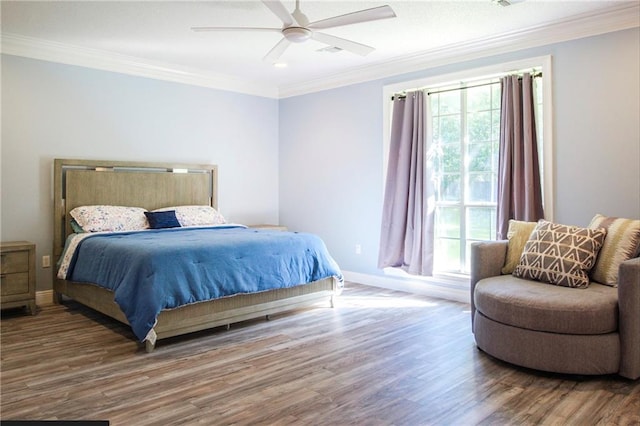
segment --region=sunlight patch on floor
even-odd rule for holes
[[[349,296],[344,294],[336,299],[336,301],[339,307],[368,308],[374,308],[378,309],[383,308],[420,308],[435,307],[439,304],[435,302],[410,298],[387,297],[381,296]]]

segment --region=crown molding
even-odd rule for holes
[[[1,53],[60,63],[149,78],[253,95],[271,98],[278,98],[278,90],[276,86],[270,87],[258,83],[246,81],[223,75],[167,63],[158,62],[110,52],[14,34],[2,33]]]
[[[603,12],[584,14],[568,19],[499,35],[469,42],[455,44],[389,60],[381,63],[359,67],[311,80],[279,87],[279,98],[286,98],[383,78],[450,64],[556,43],[633,28],[640,26],[640,3],[634,1]]]
[[[0,53],[103,70],[137,76],[277,99],[301,95],[426,69],[520,50],[632,28],[640,27],[640,2],[627,2],[604,12],[595,12],[548,24],[502,34],[497,36],[442,47],[374,64],[358,67],[300,82],[277,87],[258,82],[242,80],[229,76],[167,63],[157,62],[101,50],[88,48],[3,32]]]

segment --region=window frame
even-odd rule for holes
[[[554,202],[555,196],[554,173],[553,109],[552,88],[552,55],[547,55],[464,70],[453,73],[440,74],[383,86],[383,165],[383,169],[381,187],[383,194],[389,154],[390,134],[392,106],[390,100],[393,95],[399,92],[429,87],[442,87],[459,84],[462,80],[470,86],[475,81],[488,80],[518,70],[538,68],[542,71],[543,109],[543,125],[542,160],[543,200],[546,220],[554,221]],[[461,279],[469,275],[461,273],[439,273],[433,277],[411,277],[430,281],[447,282],[456,286],[460,285]],[[394,268],[386,268],[385,273],[392,275],[398,275],[398,271],[390,271]]]

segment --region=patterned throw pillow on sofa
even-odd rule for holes
[[[540,281],[562,286],[578,288],[586,288],[589,284],[589,272],[595,263],[597,255],[603,244],[607,232],[604,228],[592,229],[552,223],[541,219],[536,226],[525,246],[519,262],[512,274],[517,277]]]
[[[640,220],[636,220],[606,216],[597,214],[590,223],[589,228],[606,228],[607,234],[595,264],[591,272],[591,278],[599,283],[612,286],[617,286],[619,266],[623,262],[637,256],[640,249]]]

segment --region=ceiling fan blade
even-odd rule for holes
[[[283,38],[266,54],[262,61],[269,62],[276,62],[281,56],[291,43],[290,41],[285,38]]]
[[[252,27],[191,27],[191,30],[195,32],[223,31],[247,31],[245,30],[254,31],[282,32],[280,28],[274,28]]]
[[[279,0],[262,0],[266,7],[270,9],[283,23],[286,28],[293,25],[298,25],[295,19],[291,14]]]
[[[390,6],[386,5],[382,6],[341,15],[313,22],[308,25],[307,28],[314,29],[324,29],[353,24],[396,17],[396,14]]]
[[[365,56],[375,50],[375,48],[349,40],[348,40],[331,35],[317,32],[312,32],[311,38],[317,41],[324,43],[328,45],[337,47],[344,50],[354,53],[361,56]]]

